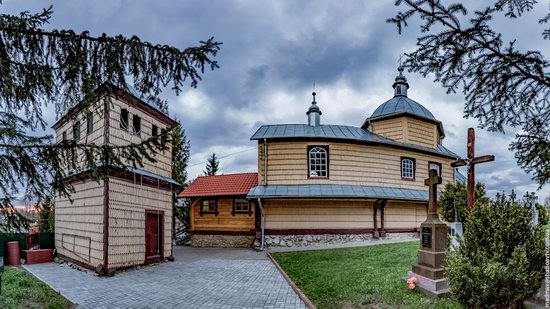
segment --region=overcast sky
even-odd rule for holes
[[[308,123],[305,113],[310,104],[313,82],[322,113],[321,123],[360,126],[376,107],[393,96],[392,82],[396,76],[399,54],[413,50],[419,31],[414,23],[399,36],[394,26],[385,22],[386,18],[393,16],[398,10],[391,1],[297,1],[293,0],[283,1],[139,1],[135,0],[41,1],[4,0],[0,7],[4,12],[15,13],[26,10],[34,12],[53,3],[54,15],[48,28],[73,29],[78,32],[88,30],[93,35],[136,35],[149,42],[172,45],[184,49],[212,36],[223,43],[217,58],[221,69],[206,72],[197,88],[187,88],[179,97],[167,90],[161,96],[170,102],[170,115],[181,120],[191,141],[190,177],[194,178],[202,173],[207,156],[214,152],[221,158],[221,173],[256,171],[256,143],[248,140],[261,124]],[[444,146],[465,157],[467,128],[478,126],[475,120],[463,118],[464,99],[462,94],[448,95],[440,85],[413,73],[405,73],[410,85],[408,96],[424,105],[444,124],[446,135]],[[486,184],[490,193],[515,189],[520,192],[536,190],[537,186],[526,173],[519,168],[508,146],[515,133],[512,129],[505,135],[476,130],[476,154],[494,154],[497,162],[482,164],[476,170],[477,179]],[[542,29],[536,22],[546,11],[545,4],[539,4],[535,11],[517,21],[496,21],[496,25],[506,38],[517,38],[519,46],[540,50],[549,55],[548,44],[540,36]],[[50,125],[58,117],[51,108],[45,114]],[[548,196],[550,189],[548,185],[538,192],[539,197]]]

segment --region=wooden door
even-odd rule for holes
[[[159,211],[146,211],[145,226],[145,263],[147,264],[161,261],[163,258],[163,218],[163,212]]]

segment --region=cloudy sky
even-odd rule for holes
[[[135,0],[41,1],[5,0],[0,7],[5,12],[36,11],[52,4],[55,12],[48,28],[89,31],[94,35],[134,35],[151,42],[171,45],[183,49],[213,36],[223,44],[217,58],[221,69],[206,72],[197,88],[187,88],[179,97],[168,90],[161,95],[170,102],[170,115],[181,120],[191,141],[192,153],[189,172],[191,179],[202,173],[207,156],[214,152],[221,158],[221,173],[256,171],[255,143],[248,140],[261,124],[306,123],[306,111],[310,104],[312,88],[314,82],[318,103],[323,112],[322,123],[360,126],[376,107],[393,96],[392,87],[400,53],[412,51],[419,32],[415,23],[406,29],[403,35],[398,35],[395,26],[385,23],[386,18],[393,16],[398,10],[391,1],[305,1],[243,1],[141,1]],[[477,127],[476,120],[463,118],[463,95],[447,95],[440,85],[413,73],[406,73],[410,86],[409,97],[423,104],[444,124],[446,135],[444,145],[460,155],[465,156],[467,127]],[[515,189],[521,192],[536,190],[537,186],[525,172],[518,168],[512,152],[507,148],[515,132],[510,130],[504,135],[477,130],[477,154],[495,154],[497,162],[480,165],[476,170],[477,179],[485,183],[490,193]],[[547,42],[541,39],[541,28],[536,21],[545,14],[546,4],[539,4],[536,10],[518,22],[498,20],[494,24],[508,38],[518,38],[518,45],[550,54]],[[52,109],[46,113],[50,125],[58,117]],[[548,185],[537,193],[542,197],[549,195],[550,189]]]

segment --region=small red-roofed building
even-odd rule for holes
[[[190,221],[191,245],[195,247],[251,247],[254,243],[259,225],[259,211],[257,211],[255,202],[246,198],[249,191],[258,184],[258,173],[240,173],[210,176],[201,176],[194,180],[184,191],[180,193],[179,198],[190,198]]]

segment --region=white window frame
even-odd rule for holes
[[[404,157],[405,158],[401,158],[401,175],[402,179],[410,180],[414,180],[415,178],[415,162],[412,158],[408,158]]]
[[[439,163],[435,162],[429,162],[428,167],[428,171],[429,171],[434,168],[431,167],[436,167],[437,173],[437,175],[441,177],[441,165]]]
[[[319,146],[315,146],[308,150],[308,168],[309,178],[328,178],[329,174],[328,173],[328,149],[324,147]]]

